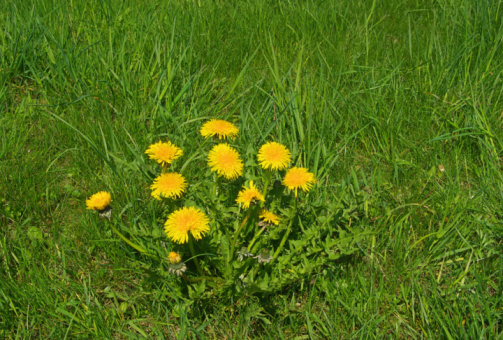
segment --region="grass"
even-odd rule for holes
[[[0,209],[0,334],[7,338],[243,338],[315,339],[320,338],[499,338],[502,333],[503,298],[502,223],[502,132],[503,6],[500,1],[441,0],[371,1],[283,1],[271,0],[209,1],[170,0],[161,2],[109,1],[88,2],[39,0],[18,2],[0,1],[0,187],[2,191]],[[358,252],[334,262],[273,296],[252,296],[238,300],[195,301],[191,306],[173,296],[171,283],[158,280],[134,260],[142,256],[116,238],[96,217],[85,210],[85,198],[100,189],[112,192],[116,214],[135,232],[158,229],[166,217],[156,215],[149,189],[151,164],[143,153],[150,143],[169,138],[189,155],[199,147],[198,127],[209,117],[227,118],[239,123],[241,144],[256,147],[273,138],[290,147],[298,163],[310,168],[319,180],[312,197],[324,203],[345,195],[360,200],[362,208],[351,216],[352,227],[373,233],[357,242]],[[185,171],[194,171],[206,161],[196,158],[184,164]]]

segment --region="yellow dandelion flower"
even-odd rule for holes
[[[208,217],[198,208],[190,207],[184,207],[177,210],[170,214],[165,224],[165,231],[168,237],[173,241],[180,244],[188,242],[188,233],[190,232],[196,240],[200,240],[204,234],[210,230]]]
[[[316,181],[313,173],[308,172],[308,169],[304,168],[294,167],[289,169],[285,175],[283,179],[283,183],[287,188],[291,190],[295,190],[295,197],[297,197],[297,191],[299,188],[306,192],[310,190]]]
[[[260,192],[254,185],[253,181],[250,181],[250,186],[249,188],[243,187],[244,189],[238,193],[238,197],[236,200],[237,203],[243,203],[243,208],[245,209],[249,208],[250,204],[254,201],[257,200],[265,201],[264,197]]]
[[[86,199],[86,205],[87,209],[95,210],[98,211],[102,211],[109,207],[110,204],[112,200],[111,199],[111,194],[105,191],[101,191],[97,193],[92,195],[87,201]]]
[[[168,261],[172,264],[177,264],[181,262],[181,257],[179,253],[174,252],[170,252],[168,256]]]
[[[230,138],[233,139],[238,135],[239,129],[233,124],[229,122],[222,120],[212,119],[204,124],[200,130],[201,135],[206,138],[211,136],[212,137],[216,135],[220,139]]]
[[[149,155],[149,158],[154,160],[158,162],[162,166],[173,163],[171,162],[183,155],[183,151],[172,143],[168,141],[167,143],[161,142],[156,143],[149,146],[149,148],[144,152]]]
[[[283,145],[275,142],[268,142],[262,146],[259,150],[257,157],[258,160],[263,169],[276,170],[282,170],[286,168],[290,162],[291,155],[289,150]]]
[[[161,200],[162,197],[174,199],[180,197],[185,191],[187,187],[187,183],[182,175],[175,173],[164,173],[155,179],[153,184],[149,187],[153,190],[151,194],[155,199]]]
[[[223,176],[228,179],[235,179],[242,175],[243,171],[243,163],[239,157],[239,153],[233,148],[227,144],[216,144],[210,151],[208,155],[208,163],[212,171],[216,171],[219,176]]]
[[[265,209],[263,209],[259,215],[259,218],[263,219],[261,220],[269,224],[279,225],[280,217],[269,211]]]

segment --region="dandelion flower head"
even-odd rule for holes
[[[257,158],[262,168],[272,170],[282,170],[286,168],[290,162],[291,155],[289,150],[283,145],[276,142],[268,142],[260,148],[258,153]]]
[[[181,257],[179,253],[174,252],[170,252],[168,256],[168,261],[172,264],[177,264],[181,262]]]
[[[149,146],[149,148],[144,152],[149,155],[149,158],[154,160],[158,162],[162,166],[173,163],[171,162],[183,155],[183,151],[172,143],[168,141],[167,143],[161,142],[156,143]]]
[[[236,200],[237,204],[241,203],[243,204],[243,208],[245,209],[249,208],[251,203],[256,200],[265,201],[265,198],[255,186],[253,182],[254,181],[250,181],[250,185],[249,188],[243,187],[243,191],[242,189],[238,194],[238,198]]]
[[[299,167],[294,167],[289,169],[285,175],[283,179],[283,183],[287,188],[291,190],[295,190],[295,195],[297,198],[297,191],[299,188],[306,192],[308,192],[312,187],[316,180],[313,173],[308,172],[308,169]]]
[[[180,197],[185,191],[187,187],[187,183],[182,175],[175,173],[164,173],[155,179],[153,184],[151,186],[152,191],[151,195],[155,198],[159,200],[163,197],[168,198],[172,198],[174,199]]]
[[[200,240],[204,235],[204,234],[210,230],[208,217],[198,208],[192,207],[184,207],[177,210],[170,214],[165,224],[165,231],[168,237],[173,241],[180,244],[188,242],[188,233],[190,232],[196,240]]]
[[[219,139],[224,139],[228,138],[233,139],[238,135],[239,129],[233,124],[224,120],[212,119],[204,124],[200,130],[201,135],[206,138],[209,137],[218,136]]]
[[[92,195],[87,201],[86,199],[86,205],[87,209],[95,210],[98,211],[102,211],[106,209],[110,204],[112,200],[111,199],[111,194],[105,191],[101,191],[97,193]]]
[[[259,215],[259,219],[260,218],[265,222],[271,224],[278,225],[280,220],[279,216],[278,216],[271,212],[265,209],[263,209]]]
[[[219,176],[223,176],[228,179],[235,179],[242,175],[243,171],[243,163],[239,157],[239,153],[233,148],[227,144],[216,144],[210,151],[208,155],[208,163],[212,171],[216,171]]]

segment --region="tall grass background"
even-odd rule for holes
[[[483,0],[299,1],[262,0],[70,1],[39,0],[14,2],[2,0],[0,4],[0,274],[0,334],[7,338],[205,338],[212,339],[279,338],[283,339],[350,338],[498,338],[502,330],[502,146],[503,2]],[[298,162],[315,173],[318,181],[313,198],[326,204],[338,195],[358,196],[364,209],[355,213],[350,223],[373,234],[358,243],[359,252],[335,262],[271,297],[253,296],[235,301],[223,299],[189,305],[169,294],[172,287],[132,261],[141,256],[119,240],[85,210],[85,198],[101,189],[112,192],[114,212],[138,232],[161,225],[166,216],[155,216],[149,188],[151,173],[143,150],[160,139],[169,139],[190,155],[199,147],[201,122],[216,117],[230,120],[240,125],[240,139],[256,147],[273,138],[289,146]],[[205,165],[205,159],[196,157],[183,163],[184,171]]]

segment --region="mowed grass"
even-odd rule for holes
[[[501,1],[436,0],[344,1],[217,0],[115,1],[86,2],[45,0],[2,2],[0,13],[0,335],[6,338],[48,338],[259,339],[398,338],[495,339],[502,334],[503,297],[502,224],[503,5]],[[277,140],[291,148],[297,163],[310,168],[319,180],[310,197],[325,203],[343,196],[360,203],[351,216],[351,226],[369,234],[357,242],[358,252],[338,260],[273,296],[256,295],[237,299],[218,298],[191,303],[174,297],[172,282],[157,279],[154,267],[139,267],[140,254],[119,240],[95,215],[85,209],[85,198],[102,189],[112,192],[114,211],[132,231],[160,227],[164,221],[150,195],[150,171],[156,168],[143,153],[150,143],[168,139],[182,147],[187,156],[196,151],[202,140],[197,131],[204,121],[213,117],[227,119],[240,125],[240,144],[258,148],[264,141]],[[207,165],[203,157],[186,163],[186,171],[196,172]]]

